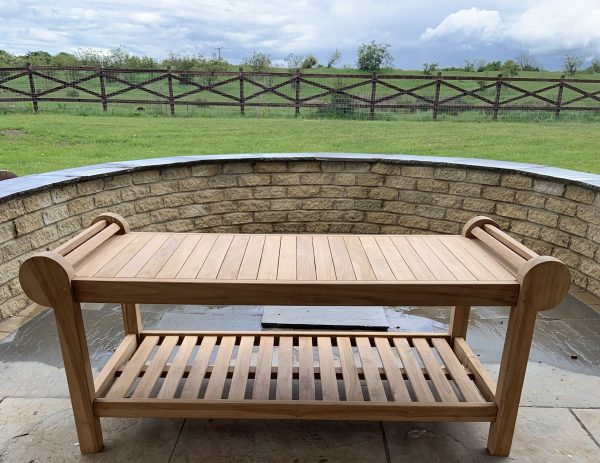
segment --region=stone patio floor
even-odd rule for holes
[[[485,448],[488,423],[417,423],[195,420],[191,419],[102,419],[105,447],[100,454],[82,456],[79,452],[53,316],[50,310],[35,310],[0,324],[0,462],[202,462],[413,462],[600,462],[600,321],[598,300],[570,296],[560,307],[540,314],[529,364],[513,448],[509,458],[490,457]],[[146,327],[170,329],[259,329],[263,307],[143,306],[143,320]],[[493,376],[497,374],[508,311],[503,308],[473,309],[468,341]],[[94,372],[103,366],[122,336],[119,307],[86,304],[84,314]],[[391,330],[436,331],[445,330],[449,311],[443,308],[385,308]]]

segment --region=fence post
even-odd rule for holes
[[[442,73],[438,72],[436,80],[435,89],[434,103],[433,108],[433,115],[432,113],[433,120],[437,120],[438,113],[439,107],[439,101],[441,85],[442,82],[441,77]]]
[[[106,112],[107,110],[107,100],[106,96],[105,77],[105,72],[103,68],[100,68],[98,71],[100,84],[100,88],[101,96],[103,111]]]
[[[169,94],[168,101],[169,103],[171,116],[175,116],[175,109],[173,93],[173,86],[172,79],[171,66],[168,66],[167,70],[168,90],[168,96]]]
[[[244,74],[243,69],[241,66],[239,69],[239,94],[240,108],[240,112],[243,116],[245,113],[245,106],[244,85]]]
[[[28,74],[30,90],[32,105],[35,113],[39,112],[38,111],[38,101],[35,88],[33,72],[32,68],[30,63],[27,63]]]
[[[494,102],[493,113],[493,120],[497,120],[499,109],[501,93],[502,85],[502,74],[498,74],[498,79],[496,85],[496,93]]]
[[[377,76],[376,72],[372,72],[371,87],[370,109],[370,119],[373,120],[375,119],[375,110],[376,94]]]
[[[563,96],[564,84],[565,75],[561,75],[561,80],[559,84],[558,91],[556,106],[555,113],[555,118],[558,119],[560,115],[562,100]]]
[[[299,116],[300,112],[300,69],[296,69],[295,86],[295,116]]]

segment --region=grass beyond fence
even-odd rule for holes
[[[279,152],[359,152],[454,156],[536,163],[600,174],[600,130],[591,124],[555,123],[512,123],[492,124],[465,122],[372,121],[244,118],[240,117],[215,118],[87,117],[52,114],[6,115],[0,117],[0,169],[7,169],[21,175],[105,162],[189,154]]]

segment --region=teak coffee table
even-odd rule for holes
[[[554,308],[567,294],[571,277],[565,265],[552,257],[540,256],[503,232],[492,219],[478,216],[466,224],[460,236],[238,234],[228,233],[132,233],[123,217],[108,213],[99,216],[90,227],[55,250],[34,255],[24,262],[19,273],[22,287],[31,300],[54,309],[81,452],[99,452],[103,444],[99,417],[143,417],[443,421],[491,421],[488,448],[492,455],[509,454],[537,311]],[[316,306],[397,305],[453,306],[448,333],[297,331],[218,332],[152,331],[141,328],[140,304],[312,305]],[[497,386],[465,341],[471,306],[511,306]],[[99,374],[93,379],[80,304],[84,302],[121,303],[126,336]]]

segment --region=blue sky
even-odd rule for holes
[[[600,0],[487,0],[483,1],[443,0],[400,1],[382,0],[259,0],[213,0],[209,1],[181,0],[102,0],[82,1],[60,0],[0,0],[0,48],[16,53],[37,50],[73,52],[80,48],[107,50],[123,45],[128,52],[163,58],[170,51],[212,55],[216,46],[224,46],[223,55],[235,64],[256,50],[266,52],[275,61],[284,59],[289,53],[302,54],[313,53],[324,62],[335,48],[341,51],[343,64],[354,65],[358,44],[373,40],[390,44],[396,67],[409,69],[420,68],[424,62],[437,62],[443,66],[459,65],[466,59],[504,60],[525,52],[534,55],[541,64],[550,69],[558,68],[564,53],[576,53],[589,59],[600,54]]]

